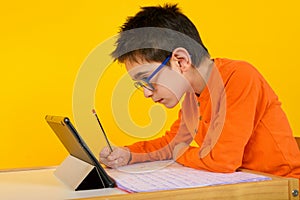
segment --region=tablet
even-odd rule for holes
[[[73,156],[94,166],[95,166],[97,172],[99,176],[99,181],[98,179],[99,184],[96,188],[111,188],[116,186],[115,182],[105,171],[93,154],[87,145],[81,137],[75,128],[72,124],[68,117],[56,116],[47,115],[45,118],[47,122],[52,129],[60,140],[69,153],[69,154]]]

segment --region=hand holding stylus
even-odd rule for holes
[[[129,149],[126,147],[120,147],[112,148],[112,147],[109,141],[103,128],[96,112],[94,108],[92,111],[96,118],[102,132],[105,138],[106,142],[108,146],[103,148],[101,152],[100,153],[100,162],[112,168],[114,168],[126,165],[130,162],[131,158],[131,154]]]
[[[100,153],[100,162],[111,168],[115,168],[126,165],[130,162],[131,158],[131,154],[129,149],[126,147],[114,147],[112,152],[111,152],[109,147],[107,146],[103,148]]]

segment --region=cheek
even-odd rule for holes
[[[158,96],[163,98],[167,101],[165,102],[170,104],[171,107],[171,103],[173,108],[177,103],[178,103],[180,99],[178,99],[177,95],[173,92],[167,88],[161,85],[156,84],[155,88],[157,88],[156,93]],[[167,107],[169,107],[168,105]]]
[[[158,94],[170,97],[172,96],[176,97],[177,96],[173,93],[175,92],[173,92],[164,85],[158,84],[159,83],[154,83],[153,86],[154,86],[156,90],[155,90],[157,94]]]
[[[164,72],[159,74],[159,75],[154,81],[157,85],[161,85],[160,86],[165,88],[160,89],[169,95],[169,96],[173,96],[175,98],[179,101],[186,92],[192,90],[192,89],[189,83],[182,75],[177,73],[177,72],[170,70],[165,70]]]

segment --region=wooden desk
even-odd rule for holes
[[[103,189],[80,191],[73,191],[67,187],[56,178],[53,174],[55,168],[49,168],[45,169],[26,170],[20,171],[12,171],[0,172],[0,200],[24,200],[22,199],[30,200],[56,200],[71,199],[75,199],[105,195],[105,196],[112,195],[122,194],[127,193],[116,188]]]
[[[294,200],[299,199],[299,195],[295,197],[291,194],[294,189],[299,189],[299,183],[298,179],[290,178],[284,178],[267,174],[261,173],[257,173],[273,178],[269,181],[254,182],[250,183],[243,183],[227,185],[212,186],[195,188],[175,190],[154,192],[149,192],[129,194],[105,196],[99,197],[89,198],[85,198],[85,200],[127,200],[131,199],[138,200],[161,199],[164,200],[168,199],[173,200],[214,200],[218,199],[227,200],[266,200],[270,199],[275,200]],[[240,171],[252,172],[248,170],[242,170]]]
[[[81,191],[72,191],[57,180],[53,174],[54,168],[49,168],[47,169],[5,172],[0,172],[0,199],[18,200],[21,199],[29,199],[33,200],[38,199],[52,199],[50,200],[73,199],[100,200],[115,200],[120,199],[124,200],[131,199],[139,200],[160,199],[185,200],[192,199],[199,200],[203,199],[208,200],[223,199],[234,200],[232,199],[252,200],[281,199],[292,200],[299,199],[299,197],[293,197],[292,192],[293,189],[298,189],[299,187],[298,179],[284,178],[267,175],[272,178],[272,180],[259,182],[214,186],[186,189],[173,190],[167,191],[151,192],[128,194],[116,188]]]

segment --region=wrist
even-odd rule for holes
[[[128,160],[127,165],[131,162],[132,158],[132,154],[130,150],[127,146],[123,147],[123,149],[127,151],[128,151],[129,155],[129,156]]]
[[[130,151],[129,152],[129,159],[127,163],[127,165],[131,163],[130,162],[132,159],[132,155]]]

